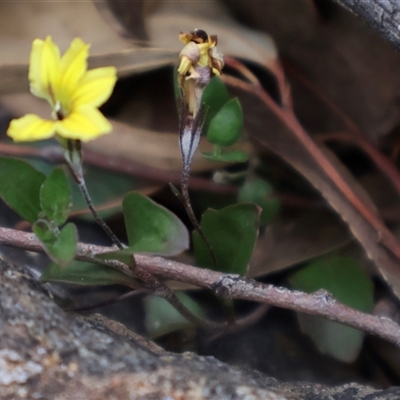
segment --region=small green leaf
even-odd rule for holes
[[[163,255],[173,255],[178,254],[189,248],[189,235],[187,229],[177,216],[164,207],[145,196],[137,192],[133,192],[124,197],[123,203],[123,210],[128,238],[129,245],[129,249],[138,252],[142,252]]]
[[[107,266],[75,261],[65,267],[62,267],[53,263],[47,267],[40,278],[40,282],[59,282],[66,283],[89,286],[101,286],[119,284],[131,287],[139,287],[135,280],[115,269]]]
[[[238,199],[239,202],[254,202],[263,209],[260,219],[260,223],[264,226],[270,223],[275,216],[279,210],[280,204],[279,200],[275,197],[273,197],[273,189],[271,185],[264,180],[260,179],[256,179],[247,181],[242,187],[239,192]]]
[[[207,108],[207,119],[204,131],[206,131],[210,121],[214,118],[221,109],[230,99],[230,97],[226,86],[219,77],[215,76],[209,83],[206,87],[203,92],[202,99],[202,103],[204,103]]]
[[[207,132],[207,138],[210,143],[222,146],[230,146],[238,140],[243,130],[243,117],[241,105],[238,99],[234,98],[227,102],[210,122]]]
[[[58,235],[51,235],[52,228],[50,223],[48,226],[48,232],[46,232],[46,226],[41,219],[39,223],[35,223],[33,227],[34,232],[42,242],[47,254],[52,261],[63,266],[68,265],[73,259],[76,253],[76,249],[78,237],[76,226],[71,223],[65,225]]]
[[[41,186],[45,180],[45,175],[37,170],[27,163],[16,159],[0,157],[0,194],[7,205],[19,214],[23,218],[31,223],[35,222],[41,209],[40,205],[39,196]]]
[[[312,262],[291,276],[289,281],[293,288],[311,293],[321,289],[328,290],[339,301],[351,307],[364,312],[371,312],[373,307],[373,285],[371,280],[365,273],[354,259],[335,256],[316,260]],[[361,349],[364,333],[360,331],[328,320],[316,317],[299,315],[299,320],[303,331],[311,337],[321,352],[332,356],[344,362],[353,362]]]
[[[146,319],[145,324],[148,332],[151,338],[156,338],[172,332],[179,329],[183,329],[193,325],[180,314],[172,305],[162,298],[155,296],[148,296],[145,300]],[[176,293],[179,298],[191,312],[201,317],[205,316],[203,311],[199,305],[187,295],[182,292],[178,292]]]
[[[44,218],[39,218],[32,226],[32,230],[41,242],[45,244],[48,243],[54,243],[57,239],[60,233],[58,226],[52,221],[50,221]]]
[[[303,314],[298,314],[297,317],[302,332],[310,336],[320,352],[320,353],[332,356],[334,358],[342,362],[351,363],[355,361],[361,349],[364,335],[364,333],[355,329],[324,318]]]
[[[257,205],[248,203],[242,203],[229,206],[219,211],[209,209],[203,215],[200,225],[213,248],[217,258],[218,270],[222,272],[239,274],[243,276],[246,274],[249,262],[258,236],[259,220],[261,210]],[[209,251],[205,244],[197,232],[193,232],[193,240],[196,263],[201,266],[211,268],[213,264]]]
[[[64,171],[60,168],[55,168],[50,173],[41,188],[40,195],[40,202],[43,211],[49,219],[54,221],[58,225],[62,225],[66,220],[72,206],[71,201],[71,194],[67,177]]]
[[[241,163],[247,161],[248,157],[248,155],[244,152],[239,150],[237,151],[228,152],[217,154],[216,154],[209,152],[202,152],[202,157],[211,161]]]

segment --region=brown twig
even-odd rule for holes
[[[225,298],[239,299],[258,302],[326,318],[372,334],[395,344],[400,347],[400,326],[389,318],[370,315],[353,309],[335,300],[328,292],[321,290],[311,294],[291,290],[257,282],[251,279],[242,278],[236,275],[230,275],[210,270],[203,269],[158,257],[154,257],[142,255],[136,255],[137,271],[155,276],[162,279],[176,280],[212,290],[218,296]],[[0,244],[37,252],[43,252],[43,248],[34,234],[18,231],[6,228],[0,228]],[[113,249],[104,247],[79,243],[78,246],[76,260],[96,262],[95,255],[107,252]],[[125,265],[114,260],[109,265],[120,270],[133,278],[133,272]]]

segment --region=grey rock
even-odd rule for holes
[[[223,363],[212,357],[203,357],[190,353],[178,355],[166,352],[129,331],[120,324],[100,317],[84,318],[65,312],[58,307],[29,272],[23,268],[11,265],[0,260],[0,399],[89,399],[161,399],[165,400],[182,399],[262,399],[271,400],[294,399],[400,399],[400,390],[380,391],[354,384],[333,388],[307,383],[283,383],[254,372],[243,371]]]

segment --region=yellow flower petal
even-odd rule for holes
[[[62,57],[60,64],[60,78],[55,89],[55,95],[57,100],[61,103],[61,107],[65,114],[68,114],[71,109],[71,102],[73,94],[77,87],[80,80],[84,75],[87,69],[87,59],[90,45],[84,43],[81,39],[77,38],[72,41],[70,46]]]
[[[53,42],[50,36],[48,36],[45,41],[38,39],[34,40],[32,47],[30,58],[29,78],[31,91],[35,96],[48,100],[54,106],[54,84],[58,81],[60,60],[60,54],[59,49]]]
[[[7,135],[11,137],[14,141],[18,142],[25,141],[34,141],[47,139],[51,137],[55,134],[55,121],[45,120],[33,114],[28,114],[21,118],[12,120],[9,127],[7,131]]]
[[[102,67],[104,68],[99,68],[88,71],[83,77],[79,83],[79,85],[73,95],[72,103],[74,108],[82,105],[86,105],[94,107],[99,107],[106,101],[107,101],[111,94],[115,85],[117,79],[116,68],[112,67]]]
[[[112,125],[110,123],[97,108],[86,106],[82,106],[72,111],[70,115],[61,121],[57,121],[57,125],[56,130],[59,135],[67,139],[78,139],[84,141],[84,142],[95,139],[103,134],[110,133],[112,129]]]
[[[198,47],[200,51],[200,57],[197,64],[201,67],[204,67],[208,65],[209,63],[209,56],[208,51],[212,46],[212,44],[208,43],[201,43],[203,44],[198,44]]]
[[[192,34],[188,33],[189,34],[183,33],[181,32],[179,35],[179,40],[186,44],[190,42],[193,36]]]
[[[188,57],[184,56],[182,56],[180,60],[180,63],[177,71],[179,75],[183,75],[182,76],[186,75],[189,70],[192,66],[192,62],[191,61]]]

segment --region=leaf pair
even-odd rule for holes
[[[72,207],[71,194],[67,178],[64,171],[60,168],[54,168],[40,187],[40,197],[39,195],[41,211],[38,219],[33,225],[33,230],[37,237],[41,240],[45,247],[47,253],[54,262],[62,266],[68,265],[73,259],[76,253],[76,247],[78,239],[78,233],[75,225],[71,223],[66,224],[60,231],[58,227],[64,224]]]
[[[129,246],[125,249],[101,254],[96,257],[101,260],[117,260],[132,267],[134,262],[133,255],[137,252],[147,253],[167,256],[178,254],[185,250],[189,247],[189,233],[183,223],[171,212],[147,197],[137,192],[131,192],[124,197],[123,204],[123,210]],[[74,262],[64,268],[51,264],[41,276],[41,282],[62,282],[83,285],[109,285],[120,284],[130,287],[136,287],[136,281],[122,272],[105,265],[97,265],[79,262]]]
[[[7,204],[22,217],[33,224],[33,230],[44,246],[46,252],[53,261],[64,266],[71,262],[76,253],[77,233],[76,227],[72,224],[67,224],[60,231],[59,226],[65,223],[71,208],[71,194],[67,178],[63,170],[59,168],[53,169],[47,177],[27,163],[23,161],[11,158],[0,157],[0,195]]]

